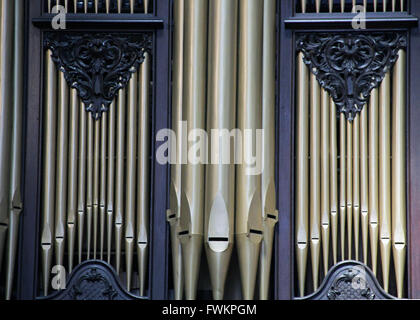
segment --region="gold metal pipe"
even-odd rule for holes
[[[341,12],[344,13],[345,9],[345,0],[341,0]]]
[[[122,5],[122,0],[117,0],[117,8],[119,15],[121,13]]]
[[[354,241],[355,259],[359,261],[359,250],[360,212],[360,114],[356,114],[353,121],[353,178],[353,219]],[[351,256],[348,257],[351,259]]]
[[[387,10],[387,0],[383,0],[383,11],[386,12]]]
[[[135,1],[134,0],[130,0],[130,13],[133,14],[134,14],[134,8],[135,2],[134,4]]]
[[[309,85],[308,69],[303,61],[303,54],[299,53],[297,59],[297,108],[296,112],[297,126],[296,153],[296,201],[295,205],[296,209],[296,228],[295,235],[297,267],[298,272],[299,294],[302,298],[304,295],[308,247],[308,225],[309,195],[309,168],[308,164],[309,150],[309,122],[308,118],[309,110]]]
[[[184,43],[183,88],[183,109],[182,113],[183,119],[187,121],[187,129],[189,133],[193,129],[201,129],[205,128],[206,82],[207,15],[208,1],[204,0],[184,0]],[[203,241],[204,207],[204,195],[202,191],[204,179],[204,166],[200,163],[189,163],[182,167],[182,186],[180,228],[185,281],[185,293],[187,299],[195,299],[197,287]],[[194,141],[188,141],[187,149],[193,145]]]
[[[57,71],[51,57],[52,52],[47,49],[45,59],[46,63],[45,78],[45,99],[44,140],[43,157],[44,161],[43,172],[43,186],[42,199],[43,203],[42,214],[43,218],[42,223],[41,241],[42,255],[43,289],[45,297],[48,293],[53,249],[52,242],[54,223],[55,181],[56,151],[56,111],[57,107],[56,90]]]
[[[340,204],[340,228],[341,256],[341,260],[345,260],[345,242],[346,228],[345,230],[346,222],[346,210],[347,206],[346,197],[346,141],[346,119],[344,114],[340,112],[340,196],[339,200]]]
[[[391,88],[390,83],[390,73],[388,72],[382,82],[379,89],[379,216],[379,234],[383,282],[384,290],[388,292],[389,284],[389,275],[391,248],[391,157],[391,109],[390,92]]]
[[[137,73],[133,73],[128,85],[127,94],[127,162],[126,177],[125,181],[126,185],[125,194],[125,223],[124,238],[126,262],[127,290],[130,291],[131,287],[131,280],[133,259],[135,218],[136,200],[136,158],[137,142],[136,138],[137,134],[137,101],[138,93],[137,81],[138,77]]]
[[[89,114],[87,118],[87,166],[86,199],[86,242],[87,260],[90,260],[90,255],[92,235],[92,227],[93,205],[93,197],[94,181],[93,177],[94,175],[94,131],[95,121],[93,117]]]
[[[370,245],[372,268],[373,273],[376,275],[377,267],[378,245],[379,231],[379,138],[379,92],[376,88],[372,90],[369,105],[369,200],[369,225]]]
[[[98,226],[99,206],[99,191],[100,185],[99,187],[100,179],[99,181],[100,175],[100,146],[101,124],[101,120],[94,120],[94,147],[93,170],[93,207],[92,205],[93,211],[93,259],[96,259],[97,253]]]
[[[115,142],[116,138],[115,131],[116,107],[117,107],[115,100],[110,104],[108,123],[108,148],[107,153],[108,157],[107,162],[107,198],[106,216],[107,222],[107,261],[110,265],[111,261],[112,234],[112,232],[114,205],[115,178]]]
[[[306,13],[306,4],[307,0],[301,0],[302,13]]]
[[[365,12],[367,12],[367,0],[363,0],[364,13]]]
[[[173,266],[174,292],[174,296],[176,300],[181,300],[183,293],[183,275],[182,262],[181,245],[177,236],[177,229],[179,225],[181,190],[181,161],[182,139],[177,138],[176,155],[177,163],[171,166],[171,180],[170,203],[170,210],[168,210],[168,218],[171,228],[172,262]],[[172,128],[175,132],[177,137],[181,136],[182,129],[181,125],[182,117],[182,105],[183,47],[184,11],[184,0],[174,0],[174,31],[173,35],[174,39],[173,56],[173,77],[172,100]]]
[[[86,208],[86,202],[85,204],[86,194],[86,150],[87,120],[87,113],[85,110],[85,105],[79,100],[80,111],[79,116],[79,152],[78,175],[78,216],[77,220],[78,238],[79,264],[82,260],[83,245],[84,231],[84,224]]]
[[[320,87],[315,75],[311,72],[310,77],[310,158],[310,243],[311,253],[312,275],[314,291],[318,288],[321,240],[321,182],[321,163],[320,159],[321,139],[321,122],[319,109],[321,109],[320,102],[321,102]]]
[[[109,111],[104,113],[103,113],[100,126],[101,126],[100,141],[101,139],[100,156],[100,189],[99,204],[100,226],[99,231],[100,253],[100,259],[103,260],[104,258],[105,242],[104,244],[105,234],[106,209],[107,178],[107,143],[108,125],[108,121]]]
[[[334,266],[337,262],[338,250],[338,188],[337,165],[338,158],[337,155],[337,113],[335,104],[332,98],[330,96],[330,110],[329,108],[330,116],[330,142],[329,140],[330,148],[330,201],[331,223],[331,236],[332,246],[333,260]]]
[[[330,251],[329,247],[330,231],[330,162],[329,156],[330,148],[329,144],[330,134],[330,98],[328,93],[325,89],[321,88],[321,146],[320,150],[321,156],[321,204],[320,208],[321,212],[321,233],[323,257],[324,275],[328,272],[329,264],[328,265]]]
[[[149,218],[150,206],[149,202],[150,184],[150,135],[150,127],[149,123],[150,113],[150,106],[149,93],[151,69],[151,58],[147,52],[144,61],[140,68],[139,97],[139,108],[138,120],[140,131],[138,142],[139,158],[138,156],[137,193],[138,204],[137,209],[137,251],[138,263],[139,285],[139,291],[141,296],[145,296],[146,283],[147,279],[149,242]]]
[[[173,58],[172,81],[172,129],[175,133],[177,138],[176,143],[176,164],[171,164],[170,208],[167,212],[167,219],[170,225],[171,231],[172,265],[173,274],[174,298],[181,301],[183,294],[183,288],[184,282],[182,264],[181,244],[177,235],[177,229],[179,225],[181,193],[181,177],[182,139],[180,139],[182,128],[181,124],[182,118],[182,107],[183,49],[184,10],[184,0],[174,0],[173,9],[174,22],[173,37]]]
[[[147,14],[149,13],[149,0],[145,0],[143,1],[144,7],[144,13]]]
[[[392,0],[392,12],[395,12],[396,10],[396,0]]]
[[[210,140],[210,150],[213,155],[211,163],[206,166],[205,224],[204,229],[204,240],[214,300],[223,300],[225,282],[233,249],[235,189],[234,183],[235,171],[233,160],[228,164],[223,161],[222,157],[234,154],[233,145],[225,149],[223,137],[218,134],[214,136],[218,141]],[[237,49],[236,45],[237,33],[237,1],[216,0],[209,3],[209,46],[208,69],[213,71],[208,73],[207,131],[212,133],[216,130],[231,130],[235,127],[236,91],[236,55]]]
[[[0,43],[2,49],[0,53],[0,273],[3,263],[4,250],[7,232],[9,225],[9,212],[10,206],[9,202],[10,184],[11,159],[10,155],[11,149],[11,141],[13,129],[12,126],[13,121],[12,98],[13,90],[12,85],[13,79],[11,78],[12,74],[13,32],[13,2],[7,1],[0,2]]]
[[[77,13],[77,1],[75,0],[73,0],[73,7],[74,13]]]
[[[262,187],[263,229],[263,239],[260,258],[260,277],[259,281],[260,285],[259,291],[261,300],[267,300],[269,297],[270,281],[270,275],[274,234],[274,227],[278,220],[278,212],[276,204],[275,169],[275,161],[274,150],[276,150],[275,143],[275,70],[273,67],[276,63],[276,38],[275,40],[276,28],[276,0],[265,0],[264,5],[263,40],[263,84],[262,91],[263,95],[262,118],[262,128],[264,129],[263,150],[262,154],[263,158]]]
[[[405,8],[404,3],[405,5],[405,0],[400,0],[401,12],[404,12],[405,10]]]
[[[316,13],[320,13],[321,4],[321,0],[316,0],[315,4],[316,6]]]
[[[124,170],[125,140],[126,100],[126,89],[121,89],[118,94],[118,102],[117,133],[116,162],[116,171],[115,206],[114,211],[115,217],[114,221],[115,235],[115,267],[118,275],[120,271],[121,257],[121,247],[124,211]]]
[[[105,0],[105,8],[106,14],[109,14],[110,12],[110,0]]]
[[[348,255],[348,259],[351,260],[352,258],[352,244],[353,246],[352,237],[352,233],[353,199],[353,122],[347,121],[346,125],[347,129],[347,151],[346,158],[347,170],[346,168],[347,177],[346,179],[347,185],[346,189],[347,193],[346,198],[347,208],[346,212],[347,218],[347,223]]]
[[[352,0],[352,13],[354,11],[355,13],[355,11],[356,7],[355,9],[356,4],[356,0]]]
[[[332,13],[333,11],[333,0],[329,0],[328,2],[329,6],[329,13]]]
[[[69,274],[72,272],[73,266],[74,249],[76,233],[77,201],[77,176],[78,142],[78,133],[79,129],[78,122],[79,102],[76,89],[70,89],[70,115],[69,138],[68,177],[67,222],[68,253]]]
[[[84,12],[87,13],[88,13],[88,0],[84,0]]]
[[[99,0],[95,0],[95,12],[96,14],[99,13]]]
[[[362,110],[360,114],[360,198],[361,202],[360,203],[362,242],[363,254],[363,261],[367,266],[368,250],[368,232],[369,220],[368,209],[369,201],[368,192],[369,184],[368,177],[369,179],[368,158],[368,107],[369,106],[365,105]]]
[[[406,260],[407,240],[406,213],[406,54],[404,50],[399,50],[399,57],[395,64],[393,71],[393,107],[392,116],[393,114],[392,143],[392,239],[393,257],[395,269],[397,292],[398,298],[402,298],[403,294],[404,273]]]
[[[237,122],[238,128],[241,132],[250,131],[252,135],[257,135],[257,130],[262,128],[262,70],[263,20],[263,2],[258,0],[240,0],[239,5],[239,45],[238,84],[238,118]],[[262,219],[261,186],[261,172],[250,174],[251,167],[244,160],[236,167],[236,231],[236,238],[242,287],[242,295],[245,300],[253,299],[263,232]],[[263,143],[256,138],[256,147],[252,146],[252,140],[246,139],[242,147],[243,155],[262,154],[258,147]]]
[[[377,0],[373,0],[374,8],[374,12],[377,12]]]
[[[14,10],[14,23],[15,33],[13,46],[14,50],[13,72],[14,76],[13,81],[13,113],[11,145],[11,165],[9,208],[9,223],[6,259],[6,272],[5,295],[6,300],[10,300],[12,295],[16,255],[18,244],[19,221],[22,209],[21,182],[21,167],[22,129],[23,89],[23,28],[19,27],[23,24],[24,15],[23,13],[24,7],[24,0],[16,0]],[[0,250],[0,255],[2,255],[2,250]],[[2,259],[0,257],[0,264]]]
[[[58,102],[57,133],[56,173],[55,212],[55,233],[54,238],[56,262],[57,265],[63,265],[65,238],[64,240],[66,218],[65,213],[67,209],[67,174],[68,132],[68,127],[69,89],[63,73],[60,71],[58,75]]]

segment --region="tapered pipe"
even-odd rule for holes
[[[340,232],[341,254],[341,260],[345,260],[345,242],[346,228],[345,230],[346,222],[346,209],[347,205],[346,198],[346,142],[346,119],[344,114],[340,112],[340,175],[340,188],[339,207],[340,213]]]
[[[274,150],[276,150],[275,143],[275,70],[273,67],[276,63],[276,41],[275,37],[276,19],[276,1],[272,0],[265,0],[264,5],[263,42],[263,97],[262,126],[264,131],[263,150],[262,154],[263,158],[262,187],[263,228],[263,239],[260,258],[259,289],[260,299],[265,300],[269,299],[270,279],[270,275],[274,234],[274,227],[278,220],[278,213],[276,203],[275,172],[275,161]]]
[[[150,13],[149,12],[149,2],[151,1],[147,0],[143,0],[144,12],[146,14]]]
[[[138,204],[137,209],[137,251],[138,263],[139,285],[139,291],[141,296],[145,296],[146,285],[147,279],[149,243],[149,219],[150,205],[149,201],[150,187],[150,136],[150,127],[149,123],[150,115],[150,104],[149,96],[151,68],[151,58],[147,52],[144,61],[140,68],[139,97],[139,106],[138,121],[140,129],[140,134],[138,144],[139,158],[138,156],[137,193]]]
[[[360,212],[360,114],[356,114],[353,123],[353,180],[353,219],[354,241],[354,254],[355,260],[359,260],[359,250]]]
[[[321,0],[316,0],[315,3],[315,7],[316,13],[320,13],[321,4]]]
[[[11,168],[9,206],[9,228],[8,233],[6,263],[6,271],[5,296],[6,300],[10,300],[12,295],[15,264],[18,241],[19,222],[22,209],[21,182],[21,163],[22,133],[23,83],[23,28],[19,28],[23,24],[24,14],[23,16],[24,4],[23,0],[15,0],[14,23],[15,28],[14,49],[14,54],[15,58],[13,64],[13,121],[11,155]],[[1,249],[0,255],[2,255]]]
[[[302,13],[306,13],[306,4],[307,0],[301,0],[301,5]]]
[[[206,166],[205,224],[204,229],[204,240],[214,299],[219,300],[223,299],[225,283],[233,247],[234,225],[234,205],[235,197],[234,178],[234,163],[231,159],[230,164],[223,162],[222,156],[232,155],[234,150],[232,145],[228,149],[222,144],[226,142],[221,135],[214,135],[217,141],[211,140],[210,149],[213,156],[210,164]],[[210,73],[208,73],[207,132],[217,132],[214,130],[231,130],[235,127],[236,91],[236,77],[237,1],[215,0],[210,2],[209,9],[209,55],[208,60]]]
[[[105,243],[104,242],[105,237],[106,211],[106,203],[107,181],[107,145],[108,123],[108,119],[109,113],[107,112],[102,115],[100,126],[101,131],[100,136],[101,143],[100,148],[100,179],[99,212],[100,218],[99,237],[100,259],[103,260],[104,258]]]
[[[70,89],[70,100],[69,104],[70,108],[69,115],[70,119],[69,126],[69,141],[68,174],[67,223],[68,254],[68,268],[70,274],[73,268],[75,242],[76,236],[77,214],[77,179],[78,157],[78,137],[79,127],[78,122],[79,102],[76,89]]]
[[[69,107],[68,98],[69,89],[63,72],[59,72],[58,79],[58,106],[57,129],[56,179],[55,208],[55,232],[54,237],[56,264],[59,265],[63,265],[65,238],[65,228],[66,218],[65,213],[67,209],[67,173],[68,133],[68,109]]]
[[[9,211],[10,207],[9,200],[10,185],[11,145],[13,114],[11,97],[12,93],[12,73],[13,33],[13,2],[7,1],[3,1],[0,5],[1,6],[0,35],[1,52],[0,63],[0,271],[1,271],[7,232],[9,224]]]
[[[84,0],[84,12],[87,13],[88,11],[88,0]]]
[[[43,200],[42,217],[43,217],[42,224],[41,240],[42,258],[43,286],[44,295],[48,294],[53,248],[54,212],[55,192],[56,140],[56,112],[57,108],[56,91],[57,83],[56,85],[57,76],[56,69],[51,57],[51,51],[47,49],[45,59],[46,63],[45,78],[45,100],[44,137],[43,160],[44,158],[43,175],[43,189],[42,196]]]
[[[329,108],[330,131],[330,196],[331,227],[332,256],[334,265],[337,263],[338,255],[338,193],[337,160],[338,162],[337,153],[337,113],[335,104],[332,98],[330,96],[330,110]]]
[[[346,199],[347,207],[346,211],[347,221],[347,239],[348,259],[351,260],[352,258],[352,249],[353,243],[352,239],[353,239],[352,235],[353,230],[352,226],[353,222],[352,220],[353,212],[353,122],[347,121],[346,125],[347,131],[347,141],[346,164],[347,166],[346,171],[347,175],[346,182]]]
[[[330,174],[330,149],[329,145],[330,133],[330,98],[327,91],[325,89],[321,89],[321,145],[320,149],[321,157],[321,208],[320,206],[321,214],[321,233],[323,257],[324,275],[328,272],[330,251],[329,247],[330,231]]]
[[[368,250],[368,233],[369,219],[368,210],[369,200],[368,193],[369,183],[368,179],[369,175],[368,164],[368,107],[369,106],[365,105],[362,110],[360,114],[360,213],[361,227],[362,239],[363,257],[363,261],[367,266]]]
[[[99,0],[94,0],[95,4],[94,2],[95,9],[95,13],[98,13],[99,11]]]
[[[107,14],[111,13],[110,12],[110,0],[105,0],[105,9]]]
[[[393,104],[392,153],[392,239],[393,257],[395,269],[397,292],[398,298],[402,298],[403,294],[404,273],[406,260],[407,240],[406,215],[406,54],[404,50],[400,50],[398,59],[395,64],[393,71]]]
[[[183,120],[187,121],[188,134],[193,129],[203,129],[205,125],[206,60],[207,18],[208,0],[184,0],[184,43],[183,88],[183,108],[182,112]],[[194,163],[190,162],[182,167],[182,186],[180,228],[185,281],[185,293],[187,299],[195,299],[197,287],[203,241],[204,207],[204,195],[202,191],[204,179],[204,166],[200,163]],[[188,141],[187,149],[193,146],[194,141]]]
[[[138,77],[137,73],[133,73],[129,82],[127,92],[127,139],[127,158],[126,177],[125,182],[126,186],[125,191],[125,225],[124,236],[126,264],[126,269],[127,291],[131,290],[132,269],[133,261],[134,242],[135,228],[136,192],[136,167],[137,135],[137,109],[138,87],[137,85]],[[142,156],[141,151],[138,155]]]
[[[78,193],[77,200],[78,198],[77,219],[78,241],[78,249],[79,263],[81,263],[82,259],[83,246],[84,232],[86,205],[85,201],[86,199],[86,150],[87,122],[87,113],[85,110],[85,105],[79,100],[79,152],[78,175]]]
[[[309,109],[308,70],[303,61],[303,54],[299,52],[297,60],[297,108],[296,112],[297,126],[296,149],[296,200],[295,198],[296,226],[295,235],[297,268],[298,272],[299,294],[302,298],[304,295],[308,247],[308,233],[309,187],[309,168],[308,164],[309,148],[309,124],[308,117]]]
[[[86,257],[88,261],[90,258],[92,239],[92,223],[94,211],[93,208],[94,198],[93,200],[94,182],[94,133],[95,121],[90,114],[87,118],[87,171],[86,194]]]
[[[391,157],[391,109],[390,92],[391,88],[390,83],[390,73],[387,73],[380,86],[379,93],[379,223],[379,240],[380,246],[383,283],[384,290],[388,292],[389,286],[389,275],[391,248]]]
[[[252,146],[252,140],[245,137],[243,147],[243,155],[248,156],[255,152],[255,157],[262,153],[258,148],[263,142],[258,140],[257,130],[262,128],[262,75],[263,15],[263,2],[258,0],[245,0],[239,2],[239,27],[238,102],[238,128],[243,134],[247,130],[251,132],[252,136],[256,136],[256,146]],[[243,298],[247,300],[253,299],[261,244],[263,231],[262,220],[261,186],[261,172],[252,172],[251,167],[245,164],[250,160],[245,159],[237,166],[236,211],[236,239],[238,246],[238,252]]]
[[[329,13],[332,13],[333,11],[333,3],[334,1],[333,0],[329,0],[328,2],[329,8]]]
[[[130,0],[130,13],[133,14],[134,12],[135,0]]]
[[[122,249],[121,247],[123,228],[124,206],[124,168],[125,142],[126,98],[126,89],[122,89],[118,94],[118,105],[117,109],[118,115],[117,120],[116,165],[116,170],[115,177],[116,181],[115,186],[115,205],[114,212],[115,216],[114,220],[115,246],[115,268],[118,275],[120,271],[121,259],[121,253]]]
[[[406,0],[400,0],[401,13],[402,12],[406,11],[405,10],[405,5],[404,7],[405,1]]]
[[[106,214],[107,236],[107,261],[110,265],[111,261],[112,235],[114,211],[114,204],[115,182],[115,143],[116,137],[115,130],[116,108],[117,106],[114,100],[110,105],[108,127],[108,143],[107,156],[108,154],[107,163],[107,198]]]
[[[311,253],[312,275],[314,292],[318,288],[320,256],[321,238],[321,163],[321,130],[321,122],[319,109],[321,111],[320,98],[320,86],[315,76],[312,72],[310,75],[310,112],[311,116],[310,127],[310,243]]]
[[[374,8],[374,12],[377,12],[377,0],[373,0]]]
[[[117,9],[118,13],[121,13],[122,5],[122,0],[117,0]]]
[[[345,9],[345,0],[341,0],[341,12],[344,13]]]
[[[392,12],[395,12],[396,10],[396,0],[392,0]]]
[[[172,265],[173,275],[174,297],[177,300],[181,300],[183,295],[184,276],[183,275],[181,247],[177,233],[177,229],[179,225],[181,198],[181,176],[182,142],[181,135],[182,129],[181,125],[182,117],[182,104],[183,60],[183,41],[184,19],[184,0],[175,0],[173,6],[174,27],[173,32],[173,58],[172,81],[172,129],[175,133],[177,138],[176,143],[176,163],[171,165],[170,207],[167,213],[167,219],[170,225],[171,232]]]
[[[372,269],[373,272],[376,276],[377,266],[378,247],[379,229],[379,138],[379,92],[376,88],[372,90],[369,105],[369,200],[369,228],[370,246]]]
[[[387,10],[387,0],[383,0],[383,11],[386,12]]]
[[[98,236],[99,204],[100,172],[100,150],[101,128],[101,120],[94,120],[94,141],[93,174],[93,207],[92,205],[93,212],[93,259],[96,259],[97,255],[97,242]]]

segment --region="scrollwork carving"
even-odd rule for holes
[[[378,87],[387,73],[393,66],[398,57],[398,50],[406,48],[406,37],[405,33],[389,32],[380,33],[345,33],[341,34],[319,33],[311,33],[299,34],[297,38],[297,50],[303,53],[305,63],[316,77],[321,86],[331,94],[339,112],[343,112],[348,120],[353,120],[356,113],[360,112],[368,100],[372,89]]]
[[[91,33],[67,33],[49,32],[45,34],[44,46],[52,50],[52,58],[59,70],[63,72],[70,87],[75,88],[86,107],[86,111],[90,112],[95,119],[100,119],[102,112],[106,112],[119,90],[125,88],[133,73],[137,71],[144,58],[145,52],[151,52],[152,44],[152,33],[129,34]]]

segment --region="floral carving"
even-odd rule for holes
[[[57,66],[64,74],[69,86],[76,89],[86,107],[86,111],[91,112],[94,119],[99,119],[103,113],[107,111],[118,91],[126,87],[133,73],[137,71],[140,65],[144,60],[145,52],[150,52],[152,47],[152,33],[125,34],[93,33],[64,33],[50,32],[45,35],[44,45],[52,51],[52,58]]]
[[[398,57],[398,50],[406,48],[406,34],[391,32],[384,32],[380,33],[345,33],[341,34],[311,33],[299,34],[297,38],[297,50],[303,53],[305,63],[316,77],[321,86],[331,94],[339,112],[343,112],[348,120],[353,120],[356,113],[360,112],[368,100],[372,89],[378,87],[387,73],[393,66]]]

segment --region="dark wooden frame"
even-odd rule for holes
[[[154,1],[154,11],[157,16],[147,15],[137,15],[132,19],[123,21],[116,18],[107,23],[102,15],[90,15],[86,21],[72,15],[67,29],[79,29],[115,31],[121,30],[137,32],[142,31],[154,31],[153,68],[153,78],[154,82],[152,106],[152,119],[151,174],[152,178],[150,200],[151,207],[150,230],[151,245],[150,250],[149,271],[149,291],[148,298],[153,299],[167,299],[168,253],[168,227],[166,221],[166,212],[168,200],[168,166],[162,166],[155,161],[154,155],[158,146],[155,137],[157,130],[169,127],[169,75],[170,65],[169,61],[170,5],[167,1]],[[18,263],[18,269],[17,298],[29,300],[36,298],[38,292],[39,274],[39,235],[41,199],[42,133],[43,80],[42,82],[44,53],[42,42],[43,31],[50,29],[51,15],[43,14],[42,5],[43,1],[27,0],[27,40],[28,44],[26,52],[30,52],[27,57],[27,103],[25,107],[25,131],[29,134],[24,135],[25,146],[24,155],[24,207],[22,216],[20,245]]]
[[[355,16],[350,14],[339,19],[327,21],[314,14],[295,14],[294,9],[297,0],[277,1],[281,8],[281,19],[278,29],[280,60],[278,64],[278,84],[277,145],[277,187],[279,215],[279,222],[277,227],[275,255],[275,299],[293,299],[295,283],[294,254],[294,135],[295,65],[294,30],[301,32],[327,31],[334,32],[351,30],[351,22],[341,19]],[[408,4],[408,13],[400,14],[391,13],[371,14],[367,16],[372,19],[372,23],[367,23],[368,31],[379,31],[387,29],[408,31],[409,39],[407,54],[408,85],[407,90],[407,229],[408,234],[407,267],[406,278],[408,297],[414,299],[420,299],[420,197],[420,144],[414,143],[420,139],[420,109],[416,105],[420,99],[420,94],[417,90],[420,86],[420,66],[416,60],[420,52],[420,31],[416,28],[420,14],[420,3],[411,0]],[[395,23],[389,21],[394,18]]]
[[[276,227],[274,258],[274,299],[291,299],[295,296],[294,291],[294,134],[295,67],[294,32],[290,27],[296,25],[296,18],[293,23],[288,23],[294,15],[295,0],[278,0],[277,43],[277,54],[276,163],[277,203],[279,211],[279,221]],[[39,77],[43,72],[42,28],[46,27],[49,17],[42,15],[41,1],[27,0],[26,39],[27,57],[25,82],[26,102],[24,109],[24,144],[25,148],[23,166],[24,206],[22,217],[17,273],[17,298],[22,299],[34,299],[37,293],[38,277],[40,202],[41,183],[42,127],[42,82]],[[420,138],[420,109],[416,106],[420,98],[420,65],[415,61],[420,52],[420,31],[416,28],[412,28],[409,34],[408,55],[407,170],[408,253],[407,272],[409,298],[420,298],[420,196],[420,144],[416,143]],[[154,76],[155,88],[160,93],[154,95],[153,124],[153,142],[158,129],[170,127],[171,31],[171,1],[157,0],[154,7],[155,17],[140,15],[131,21],[123,22],[122,27],[114,23],[115,28],[125,28],[133,30],[135,25],[148,29],[159,25],[160,29],[155,34]],[[154,161],[152,168],[153,181],[152,185],[154,198],[151,194],[151,209],[154,213],[151,218],[151,231],[150,288],[149,299],[168,299],[169,239],[165,212],[168,206],[169,166],[161,166]],[[398,28],[410,28],[413,17],[420,16],[420,2],[411,1],[408,24]],[[314,20],[299,26],[307,30],[324,29],[328,26]],[[92,17],[86,23],[84,28],[95,28],[103,30],[106,26],[100,19],[96,20]],[[83,28],[83,23],[75,17],[68,26],[76,28]],[[334,28],[338,31],[343,29],[343,25],[339,24]],[[158,145],[153,144],[153,152],[157,149]]]

